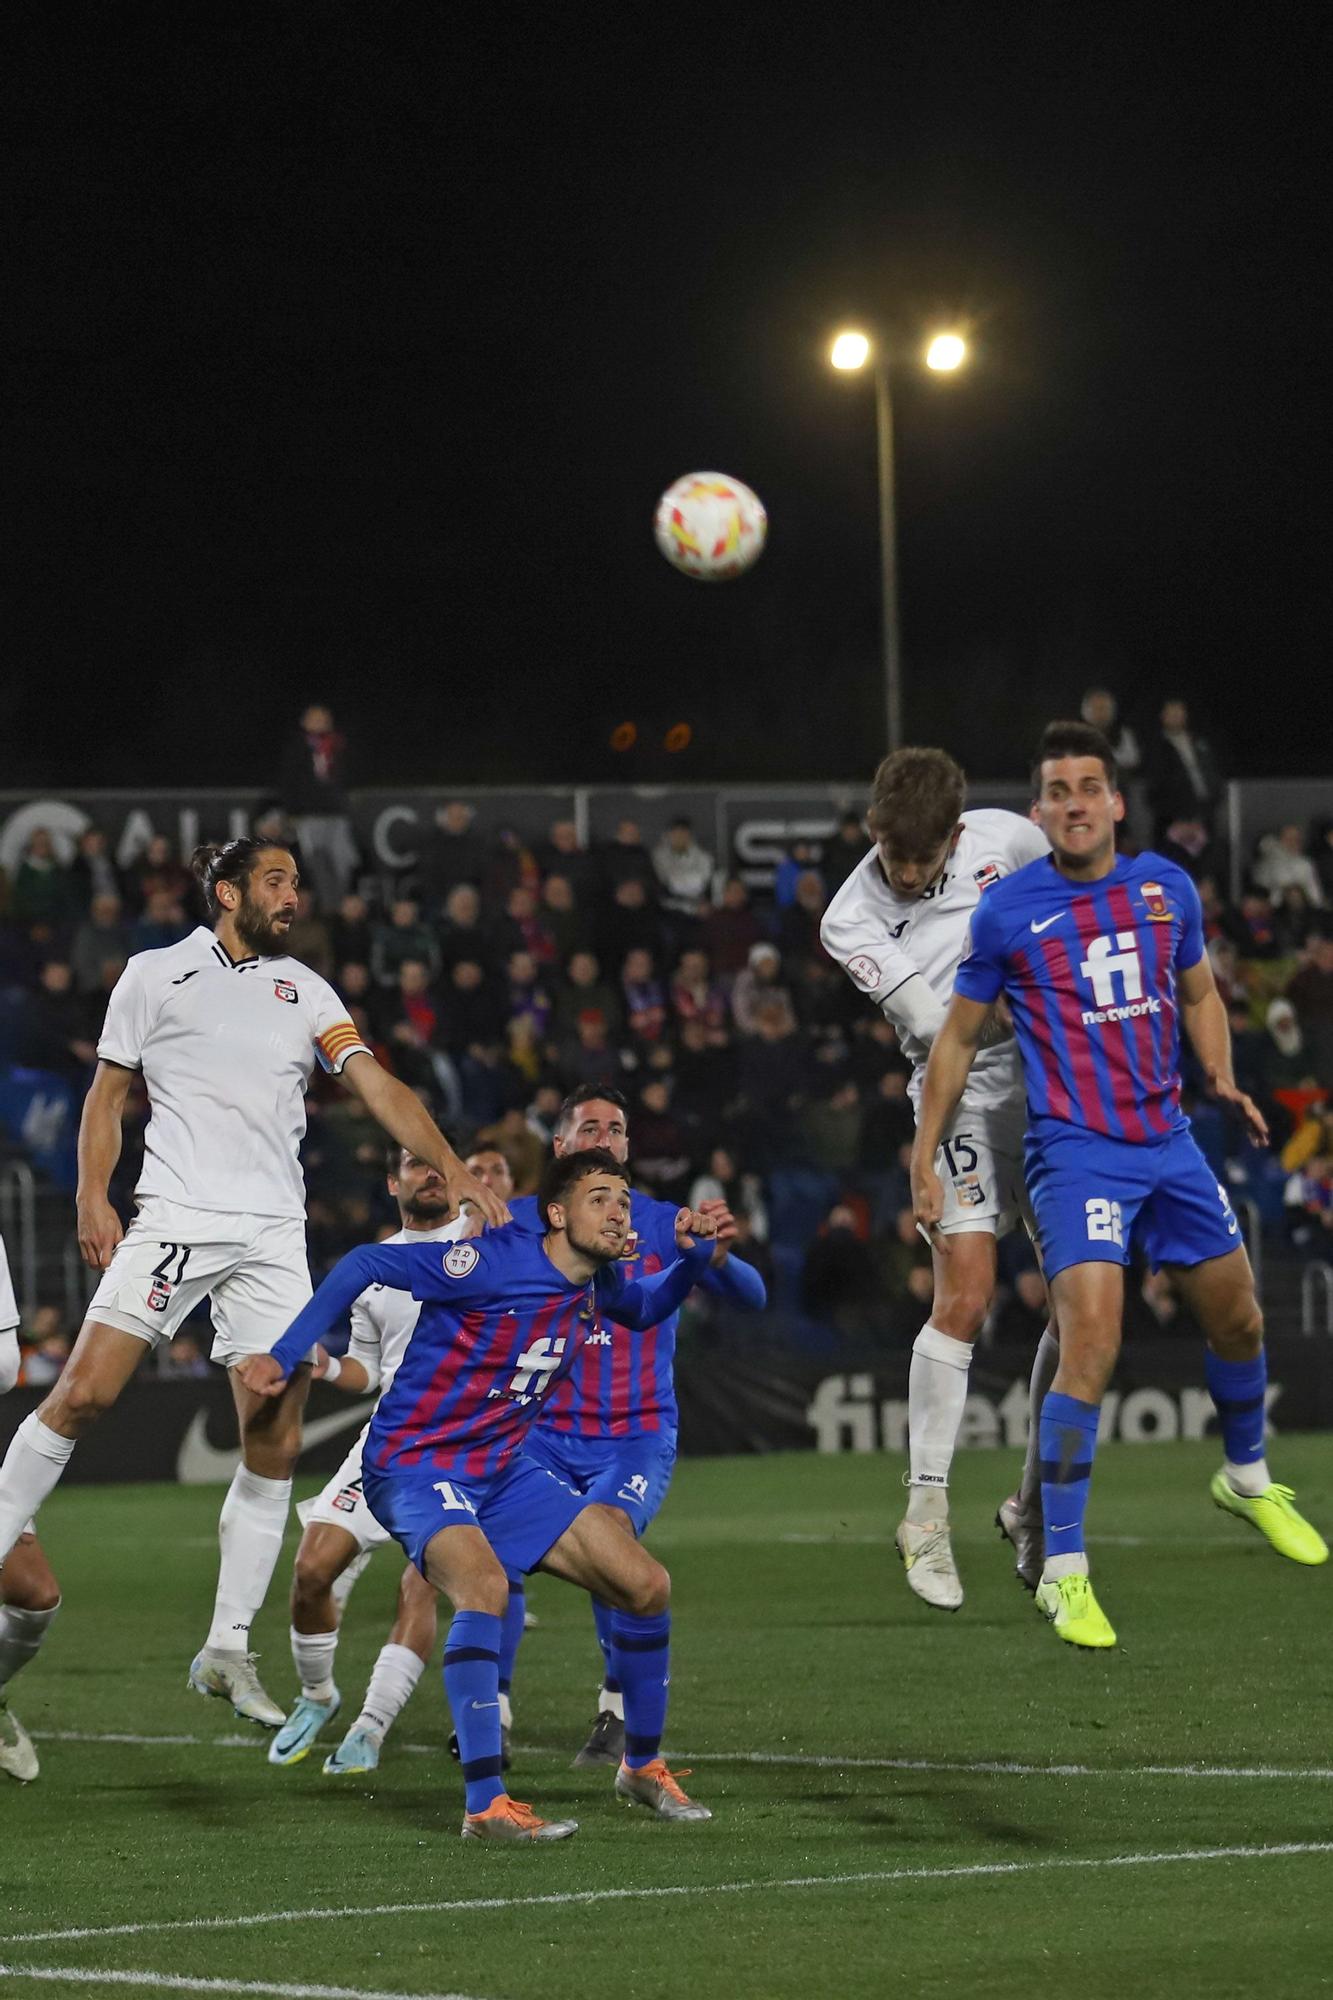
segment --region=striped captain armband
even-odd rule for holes
[[[338,1075],[350,1054],[358,1052],[371,1053],[353,1023],[349,1019],[335,1023],[315,1038],[315,1046],[321,1064],[329,1073]]]

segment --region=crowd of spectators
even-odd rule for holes
[[[310,708],[283,763],[283,792],[255,815],[261,832],[296,849],[305,884],[288,949],[333,982],[377,1056],[422,1095],[461,1150],[484,1139],[507,1152],[521,1192],[534,1187],[560,1100],[571,1088],[612,1085],[628,1096],[636,1180],[672,1202],[722,1192],[738,1215],[741,1253],[763,1268],[776,1308],[818,1337],[908,1342],[930,1312],[930,1256],[912,1224],[906,1168],[913,1128],[905,1065],[893,1031],[822,952],[818,926],[827,901],[868,850],[859,815],[850,811],[826,843],[795,843],[760,896],[679,817],[649,846],[630,818],[590,849],[563,818],[532,841],[509,829],[484,832],[465,800],[442,799],[416,865],[391,877],[361,865],[343,786],[346,750],[326,709]],[[1164,705],[1160,731],[1143,752],[1104,691],[1092,690],[1083,711],[1112,732],[1133,791],[1127,845],[1155,837],[1199,882],[1210,956],[1231,1015],[1238,1077],[1271,1118],[1274,1155],[1249,1156],[1211,1103],[1192,1096],[1200,1140],[1214,1163],[1302,1253],[1333,1254],[1333,825],[1281,827],[1259,841],[1233,904],[1217,842],[1218,767],[1179,702]],[[0,895],[0,1060],[86,1086],[108,994],[130,953],[178,941],[202,915],[182,856],[160,835],[124,866],[92,828],[69,855],[39,826]],[[392,1222],[380,1173],[381,1135],[356,1102],[316,1072],[305,1153],[314,1270]],[[1028,1339],[1042,1321],[1041,1285],[1021,1234],[1006,1242],[992,1337]],[[128,1214],[148,1110],[142,1088],[131,1089],[113,1197]],[[59,1331],[30,1329],[29,1380],[52,1362]],[[202,1358],[188,1343],[168,1364],[187,1373]],[[1152,1288],[1142,1301],[1152,1324],[1168,1320]]]

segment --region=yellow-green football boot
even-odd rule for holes
[[[1097,1602],[1088,1577],[1081,1575],[1071,1575],[1056,1580],[1040,1582],[1035,1593],[1035,1606],[1051,1623],[1058,1637],[1070,1644],[1085,1648],[1101,1649],[1114,1647],[1117,1643],[1116,1634]]]
[[[1329,1549],[1321,1534],[1293,1507],[1293,1489],[1273,1482],[1258,1497],[1249,1497],[1236,1492],[1223,1471],[1219,1470],[1210,1482],[1210,1495],[1218,1507],[1242,1519],[1257,1529],[1280,1555],[1307,1566],[1318,1566],[1328,1561]]]

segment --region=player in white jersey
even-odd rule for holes
[[[297,1508],[305,1530],[297,1555],[292,1596],[292,1649],[301,1685],[300,1696],[270,1749],[269,1761],[281,1765],[299,1762],[342,1704],[332,1678],[338,1633],[352,1587],[377,1548],[391,1540],[370,1512],[362,1488],[361,1455],[366,1429],[320,1494]],[[384,1737],[410,1697],[437,1641],[438,1595],[410,1562],[403,1568],[394,1623],[376,1661],[360,1711],[340,1744],[323,1762],[325,1775],[364,1773],[377,1768]],[[346,1358],[316,1365],[314,1373],[354,1395],[387,1391],[414,1330],[420,1307],[410,1294],[374,1284],[351,1307],[351,1340]],[[447,1198],[432,1167],[392,1146],[387,1161],[388,1183],[404,1227],[390,1242],[455,1240],[478,1227],[473,1217],[442,1224]],[[496,1147],[482,1147],[467,1157],[467,1169],[507,1203],[515,1190],[509,1162]],[[506,1637],[515,1614],[521,1627],[525,1604],[521,1577],[505,1620]],[[506,1682],[501,1688],[502,1741],[506,1756],[511,1716]]]
[[[989,885],[1049,851],[1045,837],[1029,820],[1007,811],[964,810],[965,780],[960,767],[940,749],[907,748],[886,757],[875,774],[866,824],[876,843],[836,894],[821,923],[823,946],[894,1025],[912,1069],[908,1093],[919,1108],[925,1064],[934,1035],[943,1024],[975,907]],[[964,1598],[951,1547],[947,1491],[950,1466],[966,1401],[968,1364],[996,1285],[996,1241],[1026,1209],[1023,1185],[1024,1089],[1016,1042],[1002,1029],[1003,1038],[981,1051],[937,1161],[945,1194],[944,1212],[933,1244],[934,1296],[930,1320],[915,1339],[909,1373],[909,1498],[896,1540],[910,1587],[929,1604],[955,1611]],[[1054,1336],[1044,1336],[1041,1369],[1053,1372]]]
[[[29,1521],[0,1577],[0,1770],[20,1782],[29,1782],[39,1774],[39,1763],[31,1738],[8,1706],[7,1686],[16,1673],[34,1658],[61,1603],[59,1587]],[[19,1314],[3,1238],[0,1238],[0,1395],[10,1392],[18,1381],[21,1360],[18,1339]]]
[[[352,1586],[373,1552],[392,1540],[370,1511],[362,1488],[362,1452],[368,1424],[319,1495],[297,1508],[304,1530],[295,1560],[291,1600],[291,1647],[300,1695],[269,1748],[269,1762],[284,1766],[303,1761],[321,1730],[338,1712],[342,1702],[333,1678],[341,1615]],[[397,1620],[372,1674],[371,1689],[348,1739],[371,1732],[375,1737],[373,1761],[343,1766],[330,1757],[325,1769],[371,1768],[378,1759],[378,1742],[411,1694],[434,1645],[436,1593],[409,1564],[401,1581]],[[360,1294],[351,1306],[351,1337],[346,1357],[318,1361],[313,1374],[355,1395],[382,1394],[389,1388],[415,1327],[421,1305],[408,1293],[376,1284]],[[470,1216],[449,1219],[449,1193],[432,1164],[393,1144],[386,1161],[388,1184],[404,1226],[388,1242],[454,1241],[472,1229]]]
[[[194,865],[212,921],[176,945],[133,956],[111,995],[79,1134],[78,1234],[85,1260],[103,1274],[67,1367],[40,1409],[21,1424],[0,1470],[0,1562],[59,1478],[79,1436],[119,1395],[148,1349],[169,1338],[198,1301],[209,1297],[215,1331],[212,1356],[230,1370],[244,1456],[224,1502],[220,1522],[221,1563],[212,1624],[188,1677],[196,1692],[228,1698],[241,1716],[275,1729],[285,1718],[258,1682],[248,1640],[280,1551],[310,1376],[303,1366],[274,1401],[252,1395],[238,1378],[236,1365],[266,1348],[311,1295],[304,1236],[304,1189],[298,1153],[305,1126],[304,1096],[315,1061],[341,1080],[396,1140],[436,1167],[454,1205],[467,1200],[490,1221],[505,1221],[507,1209],[468,1173],[412,1091],[376,1062],[329,984],[283,950],[297,907],[297,864],[284,848],[244,838],[196,850]],[[135,1219],[125,1234],[106,1194],[121,1143],[121,1114],[133,1076],[142,1072],[151,1106]]]

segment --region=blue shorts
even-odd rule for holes
[[[1025,1174],[1046,1278],[1079,1263],[1099,1260],[1127,1266],[1134,1231],[1154,1270],[1164,1264],[1191,1266],[1227,1255],[1243,1245],[1238,1223],[1228,1196],[1185,1126],[1155,1143],[1137,1144],[1045,1119],[1039,1131],[1028,1130]]]
[[[540,1466],[582,1494],[586,1502],[618,1507],[630,1518],[636,1537],[641,1536],[664,1502],[678,1453],[675,1430],[644,1434],[630,1438],[592,1439],[563,1434],[538,1426],[527,1433],[521,1450],[524,1459]]]
[[[517,1454],[504,1471],[488,1479],[467,1479],[424,1466],[405,1473],[383,1472],[364,1466],[363,1491],[371,1512],[423,1574],[426,1547],[442,1527],[479,1526],[508,1576],[516,1577],[534,1569],[588,1503],[587,1497],[559,1476]]]

